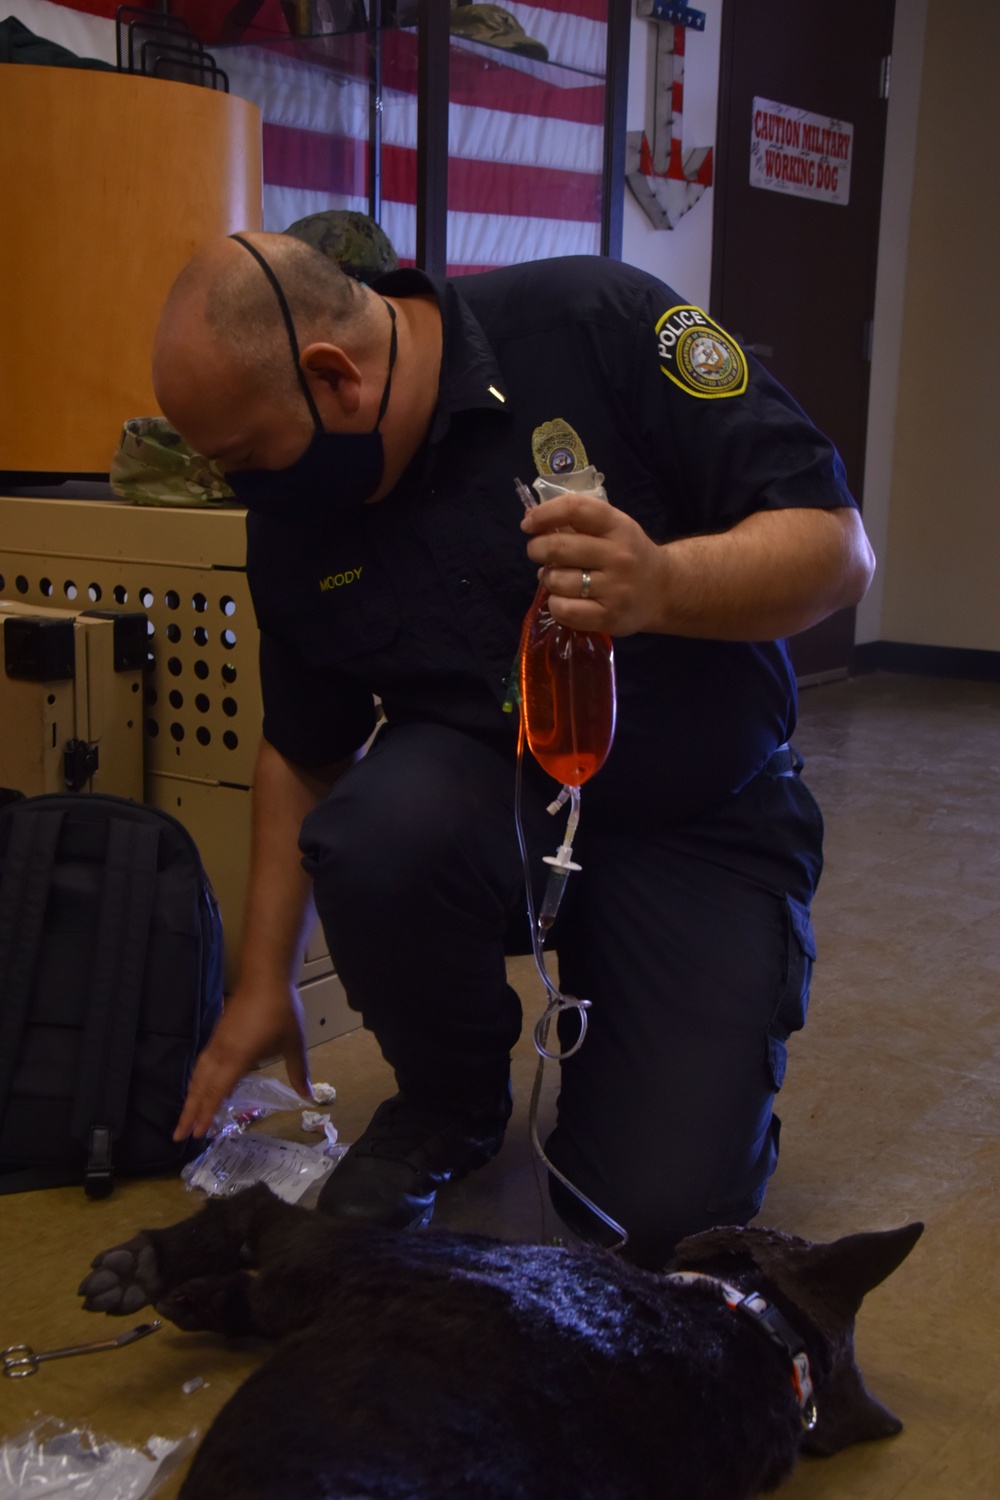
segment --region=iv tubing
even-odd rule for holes
[[[546,1060],[563,1060],[572,1056],[580,1049],[586,1035],[589,1001],[564,996],[548,976],[542,947],[544,936],[537,921],[531,879],[530,865],[521,814],[523,750],[526,737],[523,710],[520,715],[516,767],[514,812],[517,837],[522,860],[532,945],[536,967],[548,993],[548,1003],[534,1030],[534,1043],[539,1056],[529,1107],[529,1134],[536,1157],[557,1180],[620,1239],[610,1249],[621,1250],[628,1242],[628,1232],[569,1180],[546,1156],[538,1131],[538,1114],[543,1077]],[[579,1013],[580,1033],[573,1046],[563,1052],[547,1049],[548,1032],[553,1016],[566,1009],[576,1009]],[[572,805],[564,848],[568,854],[579,817],[579,788],[571,788]],[[549,810],[554,812],[566,799],[565,787]]]
[[[548,994],[547,1008],[534,1029],[535,1046],[543,1058],[561,1060],[572,1056],[580,1049],[587,1032],[587,1011],[591,1001],[564,996],[548,975],[542,949],[543,937],[537,917],[530,875],[530,865],[521,816],[523,750],[525,736],[522,716],[519,730],[515,788],[515,822],[524,873],[533,956],[540,976]],[[553,1015],[567,1009],[575,1009],[579,1011],[580,1033],[573,1045],[565,1051],[548,1051],[545,1047],[548,1029]]]

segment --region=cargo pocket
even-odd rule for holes
[[[787,1056],[786,1042],[791,1033],[802,1028],[806,1018],[812,967],[816,957],[815,939],[807,907],[790,896],[784,898],[786,922],[786,951],[783,978],[777,1002],[768,1027],[767,1040],[768,1065],[774,1092],[781,1090],[786,1070]]]

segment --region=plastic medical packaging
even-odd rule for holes
[[[74,1427],[54,1417],[39,1416],[31,1427],[0,1443],[0,1500],[20,1500],[24,1497],[78,1497],[82,1500],[144,1500],[158,1491],[167,1477],[196,1444],[197,1432],[175,1440],[152,1435],[143,1448],[128,1447],[81,1427]]]

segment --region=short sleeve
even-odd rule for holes
[[[315,665],[265,631],[260,632],[260,674],[264,713],[263,730],[264,738],[291,762],[306,768],[332,764],[360,749],[374,729],[376,717],[373,694],[332,667]]]
[[[667,475],[677,476],[680,492],[676,498],[688,532],[724,531],[757,511],[798,508],[832,509],[857,506],[848,488],[843,463],[832,442],[816,428],[792,397],[730,335],[701,310],[679,302],[669,289],[655,283],[646,290],[645,307],[636,330],[634,400],[643,444]]]

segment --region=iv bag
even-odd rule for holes
[[[616,705],[613,644],[605,633],[574,630],[556,621],[548,610],[549,591],[540,585],[522,628],[520,663],[520,687],[526,737],[530,750],[544,770],[564,785],[581,787],[603,764],[611,747],[615,727]]]
[[[565,786],[580,787],[603,765],[611,746],[615,728],[616,700],[613,645],[608,634],[574,630],[555,621],[548,608],[549,591],[540,585],[522,626],[520,658],[520,683],[524,728],[529,748],[542,768]],[[580,438],[568,423],[559,417],[535,429],[531,443],[539,474],[532,486],[541,503],[565,494],[584,494],[607,500],[602,476],[589,462]]]

